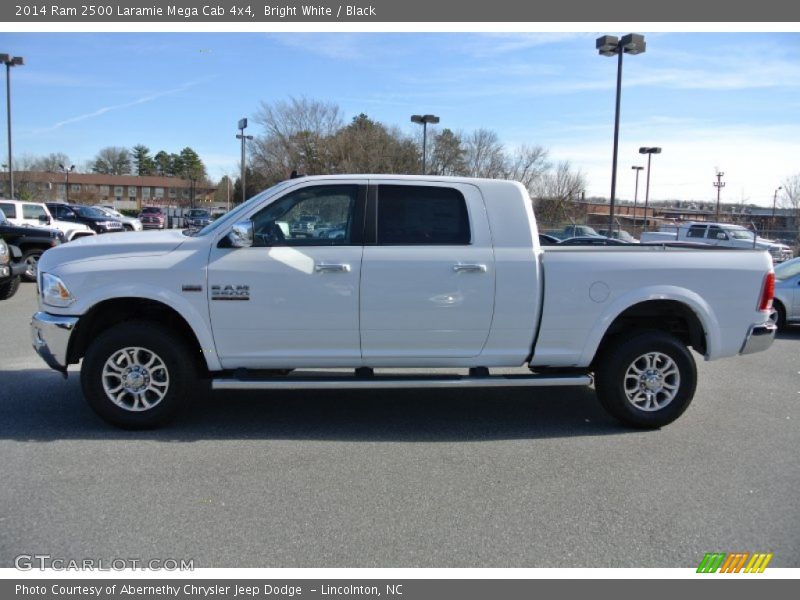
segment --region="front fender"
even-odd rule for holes
[[[634,305],[649,301],[676,301],[688,307],[697,317],[703,328],[706,339],[706,359],[712,359],[721,345],[719,334],[720,329],[716,315],[710,305],[698,294],[688,289],[677,286],[651,286],[632,290],[615,299],[604,311],[595,323],[588,336],[581,355],[580,364],[586,365],[591,363],[604,336],[613,322],[626,310]]]
[[[58,312],[76,316],[84,315],[91,309],[105,301],[123,298],[138,298],[162,303],[178,312],[185,320],[193,332],[199,343],[209,371],[222,370],[216,351],[211,331],[208,325],[207,314],[206,295],[202,293],[202,302],[198,302],[199,297],[195,302],[191,302],[185,297],[162,287],[137,282],[111,285],[104,286],[87,291],[84,286],[81,296],[69,309],[62,309]],[[56,311],[45,305],[48,312],[56,313]]]

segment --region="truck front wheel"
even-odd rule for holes
[[[605,409],[624,424],[639,428],[657,428],[669,424],[680,416],[691,403],[696,387],[696,365],[689,349],[676,337],[660,331],[645,331],[627,339],[612,341],[599,358],[595,373],[595,387],[598,398]]]
[[[81,369],[81,383],[84,394],[90,406],[101,418],[114,425],[128,429],[145,429],[162,425],[170,420],[188,404],[198,369],[184,344],[169,330],[156,323],[145,321],[128,321],[106,330],[93,341],[86,352]]]

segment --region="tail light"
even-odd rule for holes
[[[770,311],[772,306],[772,301],[774,297],[775,285],[775,276],[773,272],[769,272],[765,277],[758,309],[760,311]]]

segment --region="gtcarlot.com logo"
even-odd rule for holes
[[[763,573],[774,555],[771,553],[706,553],[699,565],[696,572],[701,573]]]
[[[23,554],[15,557],[14,564],[16,569],[24,571],[36,570],[73,571],[122,571],[126,570],[179,571],[194,571],[194,559],[181,559],[165,558],[151,559],[129,558],[84,558],[80,559],[56,557],[46,554]]]

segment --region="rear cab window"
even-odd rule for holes
[[[463,194],[458,190],[446,187],[398,185],[385,184],[377,186],[377,245],[469,245],[472,238],[466,201]]]

